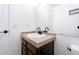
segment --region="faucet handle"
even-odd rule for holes
[[[46,26],[44,32],[47,33],[49,31],[47,30],[51,30],[47,27]]]

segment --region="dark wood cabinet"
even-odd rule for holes
[[[22,51],[21,49],[22,53],[21,51],[22,55],[54,55],[54,40],[51,42],[42,46],[38,48],[34,46],[30,43],[29,42],[22,38],[22,49],[21,47]]]

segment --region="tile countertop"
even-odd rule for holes
[[[38,48],[52,41],[56,39],[56,34],[51,33],[47,33],[44,35],[47,35],[42,38],[39,38],[27,37],[27,34],[32,33],[36,33],[34,32],[22,32],[21,34],[21,38],[23,38],[27,41],[33,45]]]

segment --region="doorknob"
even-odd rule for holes
[[[71,51],[71,48],[67,47],[68,50]]]
[[[4,33],[8,33],[8,31],[6,30],[3,31]]]
[[[77,26],[77,29],[79,29],[79,26]]]
[[[1,33],[8,33],[8,30],[3,30],[5,31],[0,32]]]

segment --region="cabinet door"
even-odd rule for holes
[[[39,50],[40,54],[41,55],[54,55],[54,41],[51,42],[47,44],[40,48],[42,49]]]
[[[27,55],[33,55],[33,54],[28,48],[27,51]]]
[[[27,53],[27,44],[25,43],[27,43],[22,37],[22,44],[21,51],[22,55],[26,55]]]
[[[22,46],[22,55],[26,55],[27,53],[26,47],[23,45]]]
[[[28,41],[27,46],[29,48],[26,48],[30,50],[28,51],[31,51],[32,54],[36,54],[36,50],[37,48],[30,43]]]
[[[57,37],[55,41],[55,48],[54,46],[55,52],[54,50],[56,56],[57,55],[71,55],[71,51],[68,50],[67,47],[70,47],[70,40],[72,40],[71,37],[64,36],[58,35],[57,36]]]

